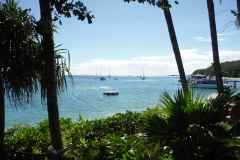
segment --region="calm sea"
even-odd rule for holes
[[[71,118],[75,121],[79,118],[80,113],[84,119],[92,119],[110,116],[116,113],[125,112],[126,110],[135,111],[142,111],[146,109],[155,107],[159,102],[160,95],[166,91],[172,95],[175,94],[180,85],[178,76],[147,77],[145,80],[135,77],[120,77],[112,76],[111,78],[105,77],[107,79],[103,81],[98,79],[94,79],[93,76],[74,76],[74,85],[73,87],[68,79],[68,89],[62,92],[62,94],[58,97],[59,103],[60,117]],[[24,105],[26,107],[17,109],[6,100],[6,129],[9,128],[15,124],[27,124],[34,126],[38,123],[48,118],[46,104],[41,104],[40,95],[36,95],[36,99],[32,105],[28,104]],[[111,96],[103,95],[103,92],[110,90],[119,91],[119,95]],[[214,92],[218,92],[214,89],[206,89],[204,90],[196,90],[204,93],[207,95]]]

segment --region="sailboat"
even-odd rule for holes
[[[142,80],[146,79],[145,75],[144,74],[144,68],[143,70],[143,74],[142,78],[141,76]]]
[[[109,78],[111,78],[110,73],[110,68],[109,71]]]
[[[96,77],[95,75],[94,79],[98,79],[97,72],[97,67],[96,70]]]
[[[100,70],[99,73],[99,78],[102,82],[102,80],[106,80],[107,79],[103,76],[100,76]]]

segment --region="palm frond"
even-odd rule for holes
[[[4,23],[0,24],[1,31],[0,38],[0,47],[1,53],[0,58],[1,72],[3,79],[5,93],[8,99],[16,105],[21,105],[23,101],[27,103],[31,102],[34,97],[33,95],[38,92],[38,76],[36,72],[35,67],[36,58],[39,53],[40,48],[36,40],[34,24],[35,20],[33,16],[29,15],[29,9],[22,10],[17,3],[12,0],[7,0],[6,3],[1,5],[0,14],[0,21]]]
[[[165,146],[169,146],[173,152],[172,156],[177,159],[229,159],[227,158],[236,159],[239,155],[233,153],[238,153],[237,149],[239,149],[238,145],[239,141],[233,136],[239,135],[240,131],[240,121],[232,127],[225,123],[225,118],[227,114],[229,114],[228,110],[226,106],[234,99],[234,95],[235,90],[225,90],[225,91],[214,98],[204,98],[204,95],[200,95],[200,93],[195,94],[195,90],[190,90],[189,92],[185,92],[182,90],[178,90],[172,98],[166,91],[161,97],[159,106],[159,112],[149,117],[147,120],[145,128],[146,137],[145,144],[149,147],[156,151],[161,151]]]

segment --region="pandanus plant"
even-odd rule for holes
[[[38,92],[40,86],[43,100],[46,96],[46,82],[45,63],[43,59],[43,54],[42,43],[36,30],[36,21],[33,16],[29,15],[30,9],[21,9],[18,5],[14,0],[7,0],[3,3],[0,3],[0,52],[1,50],[0,59],[0,130],[0,160],[2,156],[4,151],[4,143],[5,121],[5,97],[7,97],[10,101],[14,103],[16,107],[23,106],[24,102],[28,103],[32,101],[34,94]],[[57,66],[58,70],[55,75],[57,80],[57,90],[59,90],[66,86],[66,82],[65,73],[67,73],[71,76],[68,67],[67,69],[65,58],[61,54],[61,50],[57,48],[60,46],[56,46],[55,51],[55,62],[57,62],[53,64]]]
[[[214,97],[205,98],[199,94],[195,94],[193,90],[189,92],[183,92],[183,90],[178,90],[176,94],[172,97],[169,93],[165,92],[161,97],[161,104],[159,104],[160,112],[148,118],[145,128],[146,138],[145,145],[157,154],[154,155],[165,157],[167,159],[185,159],[183,160],[192,159],[199,159],[203,160],[216,159],[239,159],[239,140],[235,137],[239,135],[239,124],[238,120],[233,126],[228,125],[226,118],[229,114],[229,106],[233,99],[235,91],[231,89],[227,89],[222,94],[218,94]],[[164,156],[158,153],[166,153],[166,148],[169,152]]]

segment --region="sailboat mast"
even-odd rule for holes
[[[95,75],[94,79],[98,79],[97,72],[97,66],[96,69],[96,77]]]
[[[145,76],[144,73],[144,67],[143,69],[143,74],[142,78],[143,80],[147,78]]]

